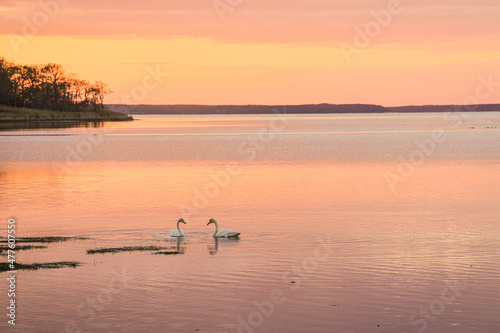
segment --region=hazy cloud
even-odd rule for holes
[[[71,0],[65,5],[60,5],[60,11],[39,33],[43,35],[62,35],[99,36],[125,38],[168,38],[183,36],[209,38],[231,42],[335,42],[352,39],[355,26],[361,27],[374,18],[371,13],[386,9],[388,1],[370,0],[244,0],[231,11],[227,12],[224,21],[220,20],[213,6],[213,1],[187,0]],[[392,19],[391,23],[379,37],[377,42],[397,43],[466,38],[496,34],[500,31],[500,2],[493,0],[443,0],[439,1],[423,0],[401,0],[403,11]],[[41,10],[39,3],[53,4],[59,0],[24,0],[18,1],[2,1],[0,7],[1,34],[21,34],[26,19],[30,20],[36,12]]]

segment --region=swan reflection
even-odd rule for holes
[[[239,242],[239,238],[221,238],[213,237],[214,242],[213,244],[209,244],[207,245],[208,253],[211,255],[215,255],[218,253],[219,247],[219,243],[223,246],[231,246],[235,245]]]

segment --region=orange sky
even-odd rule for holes
[[[463,103],[470,95],[474,95],[481,76],[500,82],[500,2],[492,0],[268,0],[1,0],[0,5],[0,55],[12,61],[24,63],[60,63],[69,71],[89,80],[104,80],[115,92],[107,97],[106,103],[197,104],[289,104],[312,103],[372,103],[386,105]],[[480,99],[480,103],[500,103],[500,86],[487,97]]]

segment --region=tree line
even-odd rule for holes
[[[103,81],[98,81],[91,83],[85,80],[80,80],[76,74],[69,74],[64,71],[61,65],[52,63],[45,65],[21,65],[9,62],[5,58],[0,58],[0,104],[16,107],[21,107],[62,111],[78,111],[88,109],[99,111],[104,109],[104,97],[112,92]]]

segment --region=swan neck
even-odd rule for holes
[[[216,227],[215,231],[213,235],[214,237],[218,234],[219,228],[218,223],[215,221],[214,223]]]
[[[179,232],[179,234],[181,230],[180,227],[180,223],[178,220],[177,225],[177,229]]]

